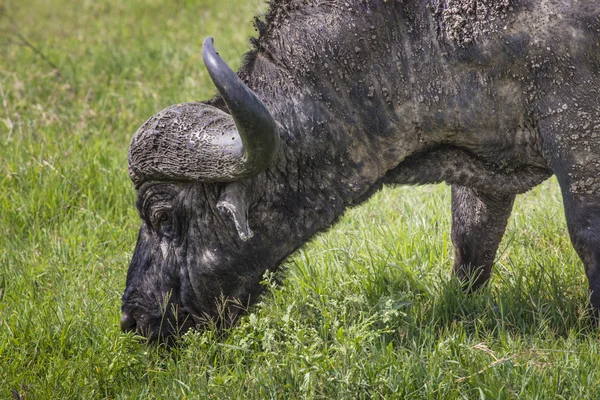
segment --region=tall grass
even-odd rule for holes
[[[364,205],[349,212],[331,231],[320,236],[284,263],[281,283],[271,275],[264,278],[271,289],[237,326],[220,337],[214,332],[187,334],[181,346],[169,351],[139,343],[133,336],[121,334],[118,328],[120,297],[139,222],[134,206],[134,192],[127,176],[127,148],[131,135],[144,119],[170,104],[209,98],[213,91],[201,61],[200,47],[204,36],[213,35],[223,57],[235,67],[248,47],[252,16],[266,10],[261,0],[78,1],[31,0],[0,2],[0,397],[33,399],[92,398],[596,398],[600,396],[598,336],[586,319],[587,285],[581,265],[568,240],[559,193],[554,179],[519,197],[498,257],[491,286],[477,295],[465,296],[450,277],[451,258],[449,192],[446,186],[385,189]]]

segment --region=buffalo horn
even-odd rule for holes
[[[243,175],[252,175],[266,169],[272,162],[279,147],[279,138],[275,121],[266,106],[223,60],[215,50],[212,37],[207,37],[203,44],[203,60],[211,78],[217,89],[227,106],[236,126],[243,145],[243,154],[244,162]]]
[[[273,160],[279,147],[279,139],[276,123],[264,104],[223,61],[214,48],[212,38],[208,37],[204,42],[203,49],[204,62],[217,89],[228,108],[229,114],[207,103],[184,103],[173,105],[159,112],[145,122],[135,134],[131,142],[129,154],[129,173],[136,187],[146,181],[167,180],[188,180],[206,182],[231,182],[255,175],[268,167]]]

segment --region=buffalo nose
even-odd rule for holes
[[[135,319],[125,312],[123,312],[122,317],[120,321],[120,326],[122,331],[126,333],[126,332],[130,332],[135,331],[136,327],[136,323]]]

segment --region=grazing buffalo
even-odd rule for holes
[[[203,60],[219,94],[210,101],[172,105],[147,120],[133,136],[129,154],[129,172],[138,194],[137,206],[142,223],[122,299],[122,329],[158,339],[211,323],[223,326],[234,321],[241,308],[254,302],[262,290],[261,277],[314,236],[330,227],[348,208],[367,199],[384,184],[421,184],[446,182],[452,185],[452,237],[455,251],[454,274],[476,288],[486,283],[516,195],[527,191],[555,173],[560,183],[571,241],[582,260],[590,283],[592,308],[597,314],[600,304],[600,4],[594,0],[273,0],[266,16],[255,23],[259,32],[236,75],[219,56],[210,37],[203,42]]]

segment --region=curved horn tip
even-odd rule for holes
[[[216,50],[214,46],[214,41],[213,37],[209,36],[204,39],[202,50],[202,57],[205,65],[209,71],[214,83],[214,79],[211,72],[215,72],[220,69],[224,69],[223,65],[227,66]],[[228,65],[225,69],[229,69]]]
[[[204,39],[203,43],[203,47],[208,46],[212,46],[214,43],[214,38],[210,36],[208,36]]]

